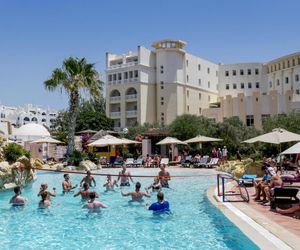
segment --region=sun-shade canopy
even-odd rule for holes
[[[213,142],[222,141],[222,139],[213,138],[200,135],[199,135],[195,137],[187,140],[184,142],[189,143],[198,143],[209,142]]]
[[[176,138],[171,137],[167,137],[165,138],[159,142],[155,144],[160,145],[175,144],[181,144],[185,145],[188,143],[179,140]]]

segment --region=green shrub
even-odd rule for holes
[[[68,161],[68,163],[73,165],[75,166],[79,166],[79,163],[82,161],[86,160],[88,157],[86,153],[75,150],[74,150],[73,154],[69,156]]]
[[[90,151],[87,155],[88,160],[92,161],[93,163],[98,164],[99,159],[96,153],[91,152]]]
[[[9,143],[11,144],[6,145],[3,149],[4,158],[9,162],[16,162],[18,158],[24,155],[25,156],[28,158],[32,157],[31,156],[30,152],[26,150],[20,145],[13,143]]]

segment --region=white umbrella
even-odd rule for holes
[[[51,137],[47,137],[49,138],[44,138],[33,141],[31,143],[41,144],[45,143],[52,144],[60,144],[64,143]]]
[[[281,154],[296,154],[300,153],[300,142],[297,143],[289,148],[282,152]]]
[[[278,128],[274,129],[273,128],[272,132],[267,133],[250,139],[242,142],[247,143],[249,143],[262,142],[274,144],[279,144],[287,142],[296,141],[300,141],[300,135],[295,133],[290,132],[284,129]]]
[[[179,140],[176,138],[171,137],[167,137],[165,138],[159,142],[155,144],[160,145],[175,144],[181,144],[185,145],[188,143]]]
[[[99,139],[87,145],[90,146],[104,147],[109,146],[120,145],[124,144],[124,142],[123,140],[118,138],[111,135],[105,135]]]
[[[220,139],[209,137],[204,136],[200,135],[199,135],[195,137],[187,140],[184,142],[189,143],[195,143],[210,142],[222,141],[224,140]]]
[[[141,142],[133,140],[132,140],[125,138],[121,138],[121,140],[122,140],[124,145],[129,144],[140,144]]]

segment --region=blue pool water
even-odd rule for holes
[[[171,180],[170,185],[172,189],[164,190],[165,198],[169,201],[173,216],[154,216],[151,212],[146,210],[144,205],[130,204],[128,197],[122,197],[118,189],[114,192],[105,193],[102,186],[106,178],[96,176],[97,185],[96,189],[102,199],[110,208],[102,210],[100,214],[89,214],[82,207],[81,199],[70,194],[61,196],[61,183],[64,175],[45,172],[38,175],[38,179],[32,186],[25,189],[22,194],[29,199],[30,203],[23,209],[13,209],[9,206],[8,202],[13,192],[0,192],[0,249],[115,249],[232,249],[259,249],[256,245],[252,242],[217,209],[208,200],[206,196],[207,188],[215,182],[216,177],[204,177],[180,178]],[[37,193],[42,182],[48,183],[50,189],[55,186],[58,190],[58,196],[52,199],[54,206],[47,211],[42,211],[37,209],[38,198]],[[211,173],[215,170],[170,169],[171,175],[189,175],[203,173]],[[158,169],[130,169],[132,174],[152,175],[157,173]],[[135,181],[140,181],[143,188],[151,183],[152,179],[136,178]],[[71,175],[71,181],[75,184],[81,180],[82,175]],[[101,173],[117,173],[118,169],[104,169]],[[156,194],[145,201],[156,201]],[[134,187],[129,187],[125,189],[130,191]]]

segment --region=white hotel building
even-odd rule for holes
[[[288,113],[294,110],[300,110],[300,52],[280,58],[267,63],[247,63],[223,65],[213,63],[190,54],[184,50],[185,42],[178,40],[164,40],[153,43],[154,51],[138,45],[137,52],[132,52],[122,55],[107,53],[106,58],[106,107],[107,115],[114,120],[114,129],[118,130],[122,128],[145,123],[168,125],[179,115],[186,114],[204,115],[219,122],[228,117],[237,116],[249,126],[260,128],[264,118],[272,115]]]

